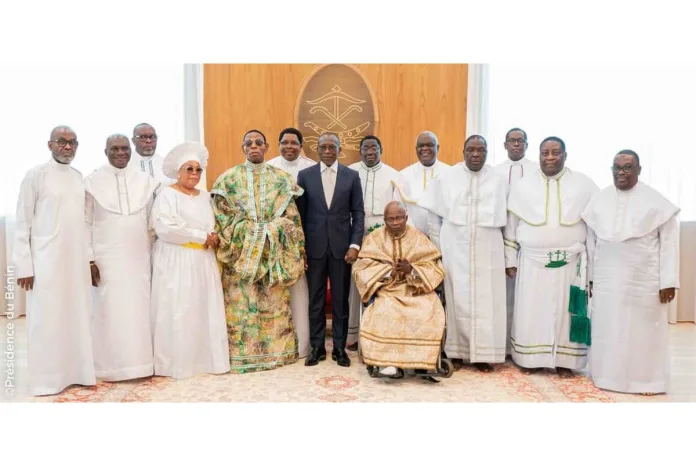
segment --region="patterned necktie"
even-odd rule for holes
[[[330,168],[326,168],[322,175],[322,180],[323,186],[327,207],[330,208],[335,186],[334,181],[332,170]]]

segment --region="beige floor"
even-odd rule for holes
[[[483,374],[467,367],[457,372],[450,378],[434,384],[415,378],[396,380],[372,379],[353,354],[351,368],[341,368],[329,360],[313,368],[306,368],[301,361],[277,370],[245,375],[204,375],[180,381],[159,377],[114,383],[99,382],[98,386],[89,388],[74,386],[56,396],[33,398],[28,394],[26,324],[25,317],[14,321],[16,331],[14,340],[16,377],[14,382],[14,396],[0,395],[0,402],[213,402],[221,401],[246,402],[278,401],[283,402],[627,402],[696,402],[696,323],[682,323],[670,326],[672,379],[669,394],[649,397],[613,393],[597,389],[586,375],[578,375],[568,380],[560,379],[550,371],[527,376],[509,362],[489,374]],[[0,316],[0,352],[5,352],[7,319]],[[2,384],[8,378],[3,364]]]

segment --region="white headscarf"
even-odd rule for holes
[[[173,179],[177,178],[179,169],[186,163],[190,161],[197,161],[200,165],[202,169],[206,169],[209,154],[207,149],[203,144],[196,142],[184,142],[174,147],[166,156],[163,163],[163,171],[166,176]]]

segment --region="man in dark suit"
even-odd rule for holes
[[[305,235],[306,262],[309,297],[310,340],[311,350],[305,362],[305,366],[313,366],[326,358],[325,340],[326,322],[325,306],[328,274],[332,293],[332,328],[334,347],[331,358],[341,366],[350,367],[350,360],[345,351],[348,331],[349,308],[348,301],[350,285],[351,265],[356,261],[363,237],[364,213],[362,189],[358,172],[338,163],[337,158],[341,151],[339,138],[336,134],[326,133],[319,137],[318,148],[320,163],[299,172],[297,183],[305,191],[296,201],[300,214]]]

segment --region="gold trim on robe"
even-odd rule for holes
[[[392,237],[384,226],[365,237],[357,262],[353,266],[353,276],[363,302],[367,302],[374,296],[374,302],[364,310],[360,331],[360,340],[363,357],[366,364],[381,367],[392,366],[407,369],[436,369],[445,323],[445,313],[440,300],[434,290],[444,280],[444,269],[441,263],[441,254],[428,238],[415,228],[408,226],[406,232],[400,237]],[[405,275],[394,272],[394,266],[397,259],[406,259],[414,269],[411,275]]]

